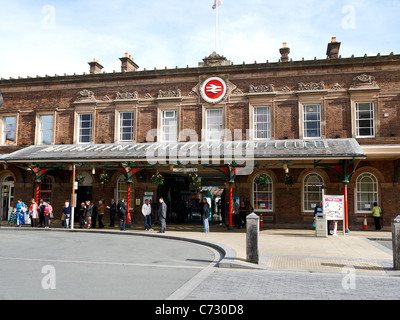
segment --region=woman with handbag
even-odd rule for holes
[[[45,226],[45,228],[49,228],[50,226],[50,218],[53,212],[53,209],[51,205],[50,201],[48,201],[46,206],[44,210]]]

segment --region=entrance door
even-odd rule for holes
[[[2,198],[0,214],[0,220],[2,221],[6,221],[8,220],[10,208],[13,206],[14,194],[14,183],[13,178],[10,176],[4,179],[1,187],[2,193]]]

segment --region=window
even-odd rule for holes
[[[317,174],[313,173],[306,176],[304,180],[303,199],[303,212],[314,212],[315,207],[322,201],[322,187],[324,182],[321,176]]]
[[[16,119],[18,119],[14,116],[9,116],[11,117],[4,117],[3,120],[3,144],[9,145],[13,145],[16,144]]]
[[[209,109],[207,110],[206,119],[206,140],[209,141],[217,141],[221,140],[222,136],[223,128],[223,114],[222,109]]]
[[[273,183],[271,177],[268,175],[266,175],[268,182],[268,183],[264,185],[260,185],[254,182],[253,183],[253,207],[255,212],[272,212],[273,210]]]
[[[161,134],[162,138],[160,139],[165,142],[176,142],[177,140],[177,111],[175,110],[170,110],[166,111],[162,111]]]
[[[376,177],[372,174],[368,173],[362,173],[357,179],[356,186],[356,190],[357,206],[356,211],[359,213],[371,213],[371,209],[373,208],[373,203],[378,201],[378,185]]]
[[[121,176],[117,181],[117,189],[116,200],[117,204],[122,198],[124,198],[126,203],[127,203],[127,185],[125,177]],[[131,201],[131,205],[134,198],[134,189],[131,185],[131,198],[130,196]]]
[[[375,137],[374,118],[374,104],[369,102],[365,103],[356,103],[356,137]]]
[[[304,135],[303,133],[304,138],[321,138],[321,106],[317,104],[315,105],[305,105],[303,106],[304,122]]]
[[[91,143],[92,139],[92,114],[80,114],[79,117],[79,143]]]
[[[120,135],[119,140],[122,142],[132,142],[134,139],[133,131],[134,125],[134,116],[133,112],[121,112],[120,115]]]
[[[39,199],[43,199],[45,203],[46,202],[50,202],[51,204],[52,196],[52,181],[50,178],[46,177],[44,177],[41,182],[40,185],[39,190]]]
[[[271,130],[270,111],[270,107],[255,107],[254,110],[254,121],[253,119],[254,127],[254,139],[270,139],[271,137]]]
[[[54,119],[53,115],[42,115],[44,116],[40,116],[40,121],[39,144],[45,144],[43,145],[52,144],[53,142],[53,127]]]

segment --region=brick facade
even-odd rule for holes
[[[361,146],[391,146],[400,144],[400,55],[370,57],[270,63],[243,65],[233,65],[166,70],[137,71],[107,74],[96,73],[70,76],[1,80],[0,87],[5,102],[0,109],[0,117],[16,116],[17,122],[17,139],[15,145],[0,145],[0,153],[7,154],[38,143],[38,132],[39,116],[49,114],[54,115],[54,145],[77,144],[77,118],[80,113],[90,113],[93,117],[92,144],[119,143],[119,112],[132,112],[134,116],[134,143],[148,142],[147,135],[151,129],[160,128],[160,111],[173,109],[178,111],[178,130],[190,129],[197,133],[200,141],[204,127],[207,109],[218,108],[223,109],[223,127],[231,131],[242,130],[241,140],[246,140],[246,130],[252,130],[252,108],[259,106],[270,106],[271,140],[299,140],[304,138],[303,106],[311,103],[321,105],[321,139],[356,138]],[[273,182],[273,212],[265,212],[266,222],[278,224],[309,224],[313,213],[303,211],[303,180],[308,173],[319,172],[331,194],[343,194],[343,184],[331,169],[313,168],[308,165],[298,165],[290,170],[296,181],[289,191],[283,183],[284,171],[278,166],[256,169],[249,177],[238,177],[234,186],[234,194],[247,199],[252,206],[253,179],[260,172],[269,172]],[[400,186],[396,167],[400,154],[370,158],[367,153],[367,159],[359,162],[349,182],[349,224],[358,228],[363,224],[359,220],[365,215],[356,211],[356,192],[357,177],[364,172],[372,173],[378,180],[378,201],[384,210],[385,226],[397,215],[400,202]],[[0,180],[11,174],[15,181],[15,198],[23,198],[26,202],[34,196],[34,177],[21,166],[10,165],[0,172]],[[359,138],[356,134],[355,106],[356,102],[372,102],[374,107],[374,138]],[[228,93],[224,100],[216,105],[206,103],[201,97],[199,90],[202,81],[213,76],[222,77],[228,84]],[[52,200],[58,215],[65,199],[69,193],[72,176],[71,171],[60,169],[49,173],[52,183]],[[108,170],[112,181],[104,186],[99,181],[99,169],[92,175],[90,168],[82,169],[92,176],[93,200],[116,198],[116,185],[120,175],[116,170]],[[135,177],[133,188],[133,201],[142,197],[145,192],[153,192],[157,198],[157,188],[149,181],[153,172],[148,170]],[[135,210],[135,219],[140,219],[140,206],[131,205]],[[92,92],[91,96],[80,95],[83,89]],[[251,87],[265,88],[254,92]],[[182,140],[187,141],[186,135]]]

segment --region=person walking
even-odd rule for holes
[[[31,201],[31,205],[29,210],[29,214],[31,219],[31,224],[32,228],[36,227],[36,223],[39,216],[38,213],[38,206],[35,199],[32,199]]]
[[[236,199],[233,199],[233,210],[234,216],[233,218],[235,227],[236,227],[240,228],[241,224],[240,222],[239,209],[239,204]]]
[[[105,206],[102,200],[100,200],[97,209],[98,215],[99,229],[104,228],[104,225],[102,221],[105,211]]]
[[[210,211],[210,207],[208,203],[206,198],[203,198],[201,213],[202,221],[203,219],[204,232],[207,233],[209,232],[209,221]]]
[[[167,206],[165,203],[163,198],[161,197],[159,200],[160,205],[159,206],[158,211],[158,215],[161,225],[161,227],[159,233],[165,233],[166,229],[166,222],[167,210]]]
[[[151,212],[152,214],[151,206],[148,199],[146,199],[145,202],[142,207],[142,213],[144,217],[144,222],[145,230],[153,231],[151,224]]]
[[[119,226],[121,231],[125,231],[126,229],[126,216],[128,211],[127,210],[127,205],[124,201],[126,200],[123,198],[120,199],[122,200],[118,203],[117,207],[117,211],[119,219]]]
[[[115,225],[115,217],[116,213],[117,209],[116,211],[116,206],[115,199],[111,199],[111,205],[106,207],[109,209],[110,209],[110,227],[114,227]]]
[[[374,219],[376,230],[379,231],[382,229],[381,226],[380,222],[382,210],[381,209],[378,205],[376,201],[373,205],[372,211],[372,215]]]
[[[49,228],[50,226],[50,219],[53,212],[53,209],[50,202],[47,202],[47,204],[45,208],[44,209],[44,222],[45,228]]]
[[[239,228],[243,228],[246,224],[247,208],[244,201],[242,201],[239,210],[239,214],[240,224]]]
[[[65,218],[64,224],[64,228],[69,228],[69,223],[71,215],[71,208],[69,202],[69,200],[66,200],[62,212],[64,214]]]

